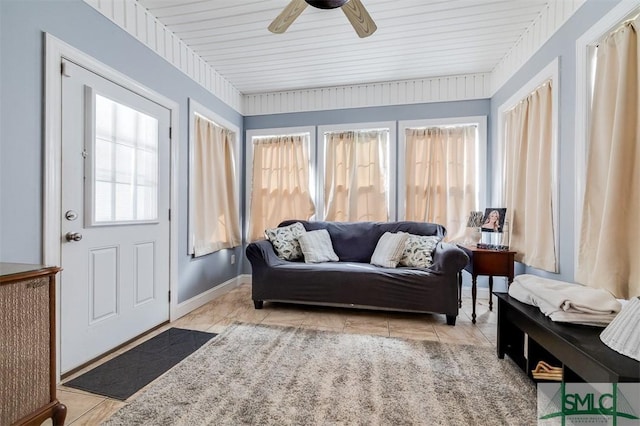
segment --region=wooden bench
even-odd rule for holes
[[[498,300],[498,319],[497,356],[501,359],[507,354],[524,370],[529,377],[539,361],[544,361],[551,365],[563,368],[563,381],[569,382],[609,383],[626,382],[640,382],[640,362],[616,352],[604,344],[598,337],[604,328],[554,322],[540,312],[539,308],[519,302],[505,293],[495,293]]]

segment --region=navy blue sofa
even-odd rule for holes
[[[455,245],[443,242],[438,243],[433,253],[433,265],[428,268],[401,267],[385,268],[369,264],[379,238],[386,232],[405,232],[417,235],[432,235],[444,237],[447,232],[443,226],[436,224],[404,221],[392,222],[322,222],[287,220],[278,226],[286,226],[296,222],[301,222],[307,231],[326,229],[331,237],[333,248],[341,261],[309,264],[302,261],[288,261],[279,258],[268,239],[251,243],[247,246],[246,255],[252,266],[252,296],[256,309],[262,308],[264,301],[275,301],[418,312],[445,313],[447,324],[454,325],[458,314],[458,285],[457,276],[467,263],[468,256]]]

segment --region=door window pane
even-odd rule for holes
[[[115,184],[115,220],[120,221],[130,220],[133,216],[132,195],[132,190],[131,185],[123,184]]]
[[[111,220],[112,192],[111,184],[109,182],[105,182],[97,181],[95,187],[95,222],[103,222]]]
[[[115,147],[116,151],[115,168],[115,181],[119,183],[131,183],[133,178],[132,174],[134,166],[133,162],[134,154],[134,148],[124,145],[116,144]]]
[[[96,138],[95,151],[95,180],[103,182],[109,182],[112,178],[112,173],[113,151],[114,145],[108,141]]]
[[[87,151],[92,153],[91,182],[91,194],[88,198],[92,204],[92,220],[94,224],[158,220],[157,206],[158,190],[158,120],[132,108],[97,94],[95,98],[94,137]]]

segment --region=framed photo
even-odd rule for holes
[[[485,211],[482,222],[481,229],[482,232],[502,232],[506,216],[506,208],[486,208]]]

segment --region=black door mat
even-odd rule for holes
[[[62,385],[124,401],[139,390],[170,369],[211,339],[217,334],[176,328],[171,328],[146,341],[122,354],[67,382]]]

